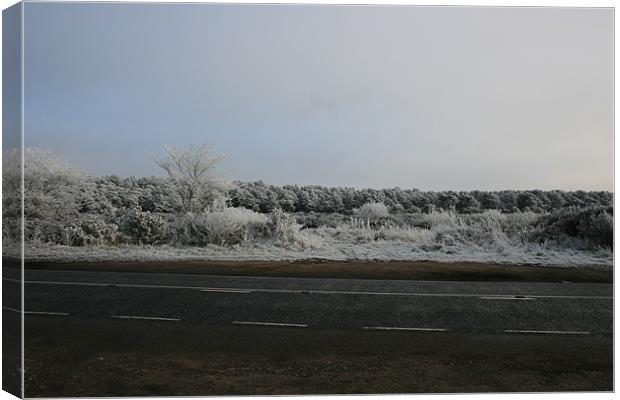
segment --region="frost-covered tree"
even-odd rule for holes
[[[164,170],[175,184],[176,192],[180,198],[182,211],[187,212],[200,212],[210,205],[214,199],[224,196],[231,187],[230,183],[215,173],[217,167],[226,157],[216,153],[213,145],[205,144],[194,148],[185,148],[168,145],[164,145],[165,155],[151,154],[151,158]]]
[[[522,192],[517,197],[516,204],[519,209],[523,211],[528,210],[537,211],[539,207],[539,202],[537,198],[533,193],[529,192]]]
[[[176,178],[189,179],[198,182],[207,182],[213,175],[213,171],[221,161],[227,157],[215,153],[213,145],[205,144],[194,148],[190,149],[168,145],[163,145],[167,154],[163,157],[153,153],[152,157],[157,164],[166,171],[171,178]]]
[[[78,195],[81,189],[80,185],[85,183],[87,174],[67,161],[46,150],[34,148],[24,148],[23,174],[24,196],[24,210],[26,218],[30,217],[45,218],[65,215],[71,212],[76,205]],[[19,194],[21,190],[19,175],[21,171],[19,150],[14,150],[3,157],[3,182],[6,186],[2,189],[13,194]]]
[[[459,200],[459,198],[457,194],[453,192],[442,192],[439,196],[438,201],[439,199],[439,205],[442,209],[447,211],[451,211],[455,210],[455,208]]]
[[[456,203],[456,208],[459,213],[463,213],[468,214],[480,212],[480,204],[475,197],[467,193],[461,193],[459,196],[459,200],[457,204]]]
[[[556,190],[547,193],[547,198],[549,199],[549,203],[548,210],[552,210],[562,208],[566,203],[566,202],[560,191]]]
[[[21,149],[15,149],[3,155],[3,220],[8,229],[7,234],[14,235],[20,232],[14,222],[21,220],[21,197],[22,183],[21,176],[23,167],[25,234],[26,238],[36,236],[43,227],[51,227],[54,231],[77,218],[81,202],[88,191],[89,182],[87,174],[67,161],[47,150],[32,148],[25,148],[22,165]]]

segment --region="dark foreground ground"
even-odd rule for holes
[[[2,319],[3,323],[2,328],[2,390],[10,393],[17,397],[21,397],[21,375],[20,371],[21,365],[21,351],[22,347],[21,340],[21,322],[19,314],[9,311],[2,310]],[[6,304],[5,298],[3,298],[3,305]]]
[[[26,397],[78,396],[209,395],[387,393],[413,393],[555,391],[612,391],[612,339],[607,337],[538,336],[534,335],[468,335],[432,332],[397,332],[303,329],[271,327],[215,326],[178,322],[146,321],[80,320],[43,316],[26,316]]]

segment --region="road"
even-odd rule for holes
[[[613,291],[611,284],[476,282],[414,281],[211,276],[146,273],[123,273],[68,271],[29,271],[25,273],[25,310],[27,314],[44,314],[68,317],[143,319],[170,321],[202,322],[212,324],[245,324],[321,328],[419,330],[466,333],[541,334],[612,335]],[[5,271],[4,281],[17,283],[15,272]]]
[[[25,270],[26,396],[71,396],[380,393],[524,391],[609,391],[613,389],[613,290],[611,284],[558,282],[483,282],[224,276],[156,273],[37,270]],[[20,271],[3,268],[4,324],[17,324],[19,303]]]

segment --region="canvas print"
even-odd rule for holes
[[[17,3],[3,11],[2,294],[3,338],[2,389],[19,397],[71,397],[534,392],[613,392],[613,8],[576,7],[506,7],[102,2],[29,2]]]

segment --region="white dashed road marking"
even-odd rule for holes
[[[152,320],[171,321],[180,321],[180,318],[171,318],[157,317],[137,316],[126,316],[112,315],[111,318],[120,319],[129,319],[148,320]]]
[[[526,300],[524,301],[531,300],[529,301],[534,300],[536,299],[532,297],[522,296],[482,296],[484,297],[480,297],[480,299],[489,300]]]
[[[588,335],[591,333],[587,331],[557,331],[535,330],[504,330],[504,332],[509,333],[514,333],[537,334],[550,334],[571,335]]]
[[[227,293],[241,293],[243,294],[252,293],[252,290],[240,289],[217,288],[206,288],[208,289],[203,289],[200,291],[206,292]]]
[[[58,312],[53,312],[33,311],[25,311],[24,314],[43,315],[63,316],[68,316],[69,314],[70,313]]]
[[[381,326],[373,327],[369,327],[365,326],[367,327],[363,327],[363,329],[368,330],[389,330],[412,331],[417,331],[440,332],[445,332],[448,330],[444,328],[429,328],[407,327],[385,327]]]
[[[68,316],[69,314],[70,313],[60,312],[55,312],[35,311],[25,311],[22,313],[30,315],[42,315],[63,316]],[[10,311],[17,313],[21,313],[21,311],[17,309],[12,308],[3,306],[2,308],[5,310]]]
[[[287,323],[267,322],[245,321],[234,321],[231,323],[238,325],[251,325],[272,326],[293,327],[297,327],[304,328],[308,326],[307,324],[299,324]]]

